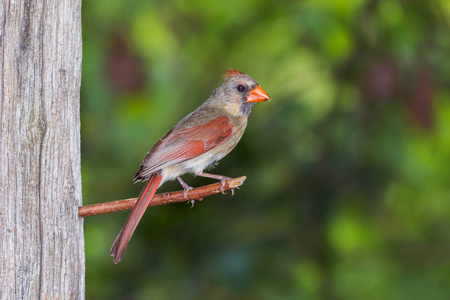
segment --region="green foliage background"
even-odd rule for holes
[[[253,76],[270,95],[272,101],[259,104],[253,110],[246,133],[237,148],[214,169],[215,173],[236,177],[245,175],[249,178],[234,197],[218,195],[197,203],[193,209],[182,203],[148,209],[120,264],[113,265],[109,249],[126,218],[127,212],[86,218],[85,223],[87,287],[87,299],[446,299],[450,294],[450,70],[450,1],[343,0],[275,1],[271,0],[231,1],[205,1],[96,0],[83,2],[82,161],[84,204],[90,204],[137,196],[143,184],[133,185],[131,179],[149,148],[184,116],[200,105],[222,81],[220,74],[224,68],[236,68]],[[185,180],[194,187],[212,181],[186,175]],[[180,190],[178,183],[166,183],[160,191]]]

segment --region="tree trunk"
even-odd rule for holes
[[[85,278],[83,223],[77,216],[77,208],[81,203],[80,142],[79,98],[80,92],[82,46],[81,35],[81,0],[2,0],[0,7],[0,63],[1,67],[0,82],[0,299],[84,299]]]

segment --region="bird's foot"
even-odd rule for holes
[[[182,186],[184,190],[184,196],[187,201],[188,199],[188,191],[192,189],[192,187],[185,183],[179,175],[177,178],[180,183]],[[193,207],[193,202],[192,205]],[[193,199],[192,201],[194,201]]]
[[[224,189],[225,187],[225,182],[233,178],[225,176],[212,174],[201,172],[200,173],[196,173],[198,176],[210,178],[216,179],[221,181],[221,190],[222,194],[226,194]],[[231,189],[232,193],[232,197],[234,194],[234,189]]]
[[[220,178],[221,184],[221,193],[225,195],[226,193],[224,189],[225,187],[225,183],[228,179],[229,180],[233,178],[223,176]],[[234,189],[231,189],[231,194],[232,192],[231,196],[235,195],[234,194]]]
[[[189,186],[185,188],[184,189],[184,195],[185,199],[188,199],[188,195],[187,197],[188,191],[192,189],[193,188]]]

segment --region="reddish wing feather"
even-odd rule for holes
[[[159,141],[157,147],[154,147],[144,161],[139,172],[139,176],[143,177],[165,167],[179,163],[198,156],[225,142],[232,135],[232,126],[227,117],[219,117],[205,124],[181,130],[169,132],[165,137]]]

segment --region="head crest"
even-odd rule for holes
[[[223,76],[227,78],[229,77],[242,76],[246,76],[246,74],[240,71],[233,69],[226,69],[223,74]]]

